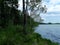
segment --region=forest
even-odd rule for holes
[[[0,45],[58,45],[58,43],[51,42],[50,40],[44,39],[42,38],[40,34],[34,32],[34,28],[40,24],[40,23],[44,21],[43,20],[40,16],[39,18],[40,13],[46,13],[47,12],[46,7],[46,5],[42,6],[42,5],[41,1],[43,0],[29,0],[31,1],[25,0],[27,1],[23,0],[22,1],[23,5],[21,6],[23,6],[23,10],[21,11],[22,10],[18,10],[19,5],[18,4],[19,1],[17,0],[0,0]],[[38,12],[39,10],[39,14]],[[31,12],[28,12],[29,11]]]

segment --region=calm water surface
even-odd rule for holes
[[[35,28],[35,32],[39,33],[42,37],[43,38],[50,39],[51,41],[60,43],[60,24],[52,24],[54,25],[50,24],[52,25],[39,25],[39,26]]]

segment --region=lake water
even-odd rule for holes
[[[51,24],[47,25],[39,25],[39,26],[35,28],[35,32],[39,33],[42,37],[43,38],[50,39],[51,41],[60,43],[60,24]]]

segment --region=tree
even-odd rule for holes
[[[19,16],[19,12],[17,8],[18,8],[18,0],[1,0],[0,3],[0,11],[1,9],[0,13],[1,11],[0,15],[1,13],[0,18],[1,18],[0,21],[0,26],[2,27],[6,27],[7,24],[8,26],[10,20],[13,24],[14,23],[17,24],[18,22]]]
[[[45,4],[43,8],[42,4],[42,0],[37,0],[39,1],[35,0],[31,1],[33,0],[29,1],[31,2],[30,7],[31,13],[30,11],[30,16],[34,18],[39,17],[40,13],[46,13],[47,11],[46,5]],[[40,16],[40,18],[41,18],[41,17]]]
[[[26,4],[28,6],[26,7],[30,9],[27,10],[30,10],[30,15],[29,16],[35,20],[36,22],[38,18],[38,22],[40,22],[41,24],[42,20],[40,16],[40,13],[46,13],[47,11],[46,5],[42,6],[42,0],[30,0],[30,3],[28,0]],[[30,26],[31,24],[31,19],[30,21]]]
[[[28,17],[26,16],[30,16],[31,18],[30,19],[30,24],[32,28],[31,21],[31,19],[33,15],[35,20],[36,17],[39,17],[40,13],[43,13],[44,12],[45,14],[46,10],[46,6],[42,7],[42,6],[41,2],[42,4],[41,0],[33,0],[27,1],[29,0],[23,0],[23,11],[24,21],[23,28],[24,26],[23,31],[23,32],[26,36],[27,32],[26,30],[27,26],[27,19]],[[29,14],[28,10],[29,12],[30,10],[30,15]],[[38,12],[39,10],[39,14]],[[41,20],[41,18],[39,19]],[[38,13],[38,14],[37,15],[37,13]],[[41,22],[42,22],[43,21],[41,21]]]
[[[29,10],[30,12],[30,17],[34,18],[34,19],[39,17],[40,13],[46,13],[47,11],[46,5],[42,6],[42,0],[32,0],[28,1],[26,0],[27,3],[26,4],[28,10],[27,11]],[[40,16],[40,18],[41,18],[41,17]]]

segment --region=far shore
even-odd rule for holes
[[[59,24],[60,26],[60,23],[40,23],[38,24],[46,25],[57,24]]]

